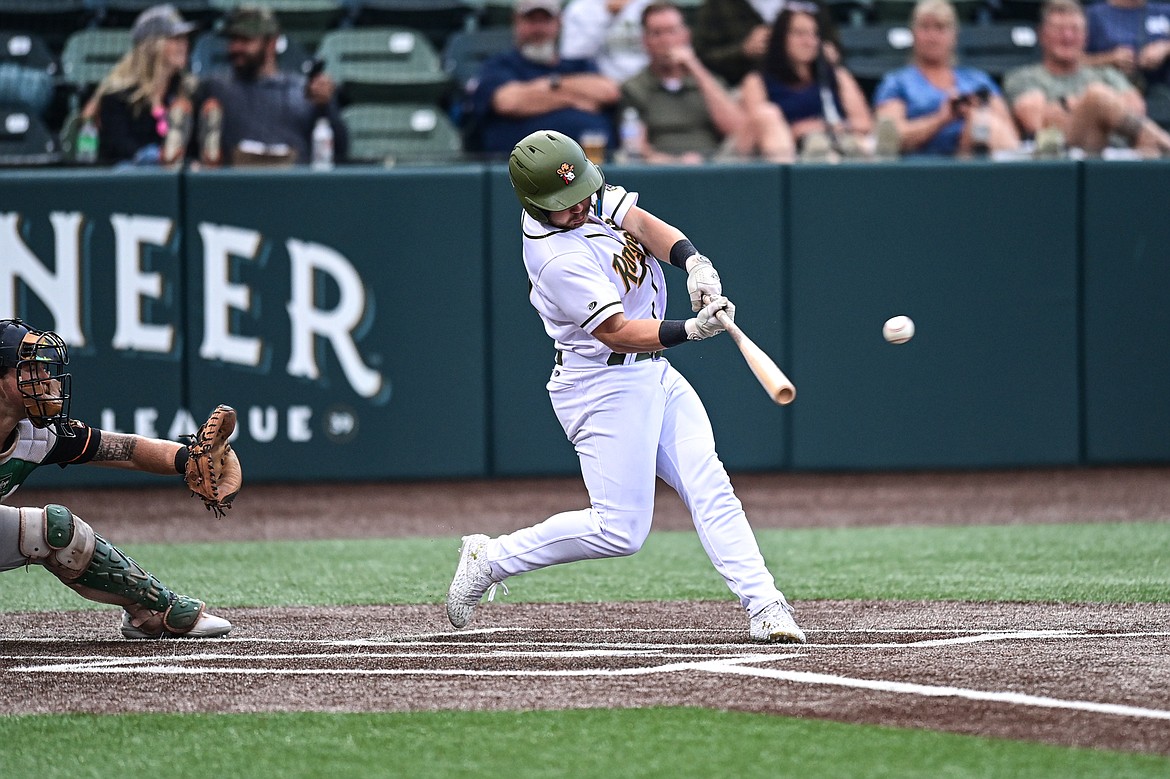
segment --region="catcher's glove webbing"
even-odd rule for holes
[[[220,404],[194,435],[187,438],[187,459],[184,471],[185,481],[193,496],[199,497],[216,516],[222,518],[242,486],[242,472],[237,456],[227,441],[236,427],[236,411],[229,406]]]

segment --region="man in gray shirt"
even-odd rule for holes
[[[310,163],[312,130],[319,119],[327,119],[333,131],[333,153],[335,162],[344,160],[348,145],[348,135],[334,97],[335,85],[331,78],[322,72],[307,76],[282,72],[277,63],[277,44],[280,33],[279,24],[270,8],[263,6],[240,5],[233,10],[220,34],[228,38],[228,55],[231,73],[213,75],[202,83],[197,94],[199,109],[197,137],[200,159],[205,165]]]
[[[1085,64],[1086,24],[1084,11],[1075,0],[1048,0],[1042,10],[1039,31],[1043,62],[1009,71],[1004,82],[1004,90],[1015,118],[1026,135],[1035,135],[1038,151],[1058,135],[1070,146],[1095,154],[1114,142],[1134,148],[1146,156],[1170,156],[1170,136],[1146,117],[1144,100],[1120,72],[1111,67],[1094,67]]]

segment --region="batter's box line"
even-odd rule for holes
[[[855,678],[810,672],[744,666],[739,664],[758,661],[739,659],[702,664],[705,671],[777,680],[802,684],[828,685],[882,692],[930,697],[952,697],[975,701],[992,702],[1034,707],[1080,711],[1098,714],[1170,721],[1170,711],[1158,709],[1080,700],[1068,700],[1011,692],[982,691],[968,688]]]

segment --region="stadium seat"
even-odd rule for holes
[[[37,35],[26,33],[1,32],[0,37],[0,106],[11,108],[24,108],[43,118],[54,96],[58,65],[43,38]]]
[[[910,59],[913,40],[910,29],[903,25],[870,25],[863,27],[842,27],[838,31],[843,51],[844,64],[855,77],[868,98],[872,97],[873,91],[886,73],[906,65]]]
[[[958,57],[960,65],[981,69],[1001,83],[1005,73],[1013,68],[1038,62],[1040,57],[1036,33],[1033,27],[1025,24],[995,23],[982,25],[960,26],[958,41]]]
[[[146,9],[159,4],[160,0],[90,0],[90,5],[94,10],[95,18],[99,26],[113,28],[130,28],[139,14]],[[214,20],[222,12],[211,4],[211,0],[165,0],[171,5],[188,21],[199,24],[201,29],[208,29]]]
[[[17,109],[0,109],[0,166],[12,167],[17,166],[38,166],[56,164],[61,160],[55,140],[43,123],[38,117],[26,111]]]
[[[60,51],[69,35],[93,21],[93,15],[88,0],[0,0],[0,30],[8,32],[25,32],[40,35],[54,53]]]
[[[476,26],[477,7],[469,4],[466,0],[344,0],[349,10],[349,23],[355,27],[403,27],[417,30],[425,35],[437,50],[441,50],[451,35]]]
[[[342,0],[264,0],[260,4],[270,7],[279,21],[282,31],[302,44],[309,50],[314,50],[328,31],[334,29],[343,17],[345,12]],[[241,4],[256,4],[256,0],[210,0],[210,4],[224,14]]]
[[[471,0],[477,9],[478,25],[483,28],[498,27],[510,27],[512,22],[514,0]]]
[[[887,24],[896,23],[909,24],[910,17],[917,0],[872,0],[872,7],[871,16],[874,22]],[[979,20],[988,13],[986,4],[984,0],[951,0],[960,22],[973,22]]]
[[[342,115],[349,132],[349,156],[351,161],[377,162],[385,164],[404,163],[441,163],[458,161],[462,157],[461,139],[458,131],[443,111],[433,104],[354,104],[343,109]]]
[[[191,51],[190,70],[195,76],[202,77],[216,72],[231,69],[227,59],[227,40],[214,32],[206,32],[198,36]],[[284,72],[297,73],[303,72],[307,63],[311,62],[312,58],[307,49],[296,40],[282,34],[277,41],[277,65]]]
[[[317,56],[325,61],[327,70],[341,86],[347,102],[407,102],[438,103],[450,89],[450,79],[441,66],[438,54],[424,35],[408,28],[383,27],[339,30],[328,33],[321,42]]]
[[[1037,24],[1040,19],[1040,11],[1044,0],[995,0],[992,9],[992,14],[995,19],[1002,21],[1013,21]]]
[[[847,26],[861,27],[869,23],[873,0],[825,0],[825,5],[831,18],[838,27]]]
[[[84,91],[99,83],[124,54],[130,50],[132,43],[129,29],[85,29],[74,33],[68,38],[61,56],[61,70],[63,80],[77,91]]]
[[[477,30],[459,32],[451,35],[442,51],[442,67],[457,87],[463,88],[476,74],[481,64],[492,55],[510,50],[513,44],[512,31],[507,28],[486,28]]]

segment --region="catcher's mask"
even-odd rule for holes
[[[18,319],[2,319],[0,323],[0,368],[5,372],[10,369],[16,372],[17,386],[21,394],[28,418],[35,427],[42,428],[52,425],[58,435],[69,437],[74,435],[69,416],[71,375],[63,371],[69,360],[67,347],[62,338],[55,332],[34,329]]]
[[[605,181],[601,169],[586,156],[581,146],[572,138],[557,131],[543,130],[528,135],[515,146],[509,158],[509,173],[512,186],[524,210],[536,220],[549,224],[549,213],[569,208],[595,195],[594,206],[599,213]]]

